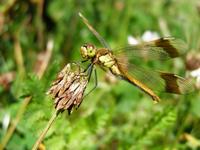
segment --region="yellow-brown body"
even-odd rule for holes
[[[129,75],[127,71],[128,68],[123,67],[117,63],[117,58],[115,58],[111,51],[105,48],[101,48],[103,49],[98,49],[95,56],[92,60],[93,65],[94,64],[97,64],[105,68],[108,68],[112,73],[113,74],[123,79],[136,86],[146,93],[151,96],[154,101],[156,102],[160,101],[160,99],[151,89],[141,82],[137,80],[132,76]]]

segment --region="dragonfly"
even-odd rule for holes
[[[163,61],[172,59],[180,56],[179,50],[185,49],[185,45],[183,41],[172,37],[165,37],[154,40],[148,42],[144,42],[136,45],[129,45],[116,50],[111,49],[110,47],[104,39],[93,27],[85,17],[79,12],[79,15],[85,24],[88,28],[96,37],[103,46],[103,48],[97,48],[92,44],[85,44],[81,46],[80,51],[82,58],[86,61],[90,61],[88,69],[91,74],[95,66],[99,66],[104,69],[107,68],[114,75],[124,80],[137,87],[152,98],[155,103],[160,102],[160,97],[155,93],[158,91],[176,94],[183,94],[188,93],[194,90],[193,84],[192,84],[191,80],[181,77],[175,74],[166,72],[149,70],[145,68],[140,67],[134,63],[134,58],[139,58],[141,64],[143,59],[158,60]],[[97,76],[96,79],[96,87],[97,85]],[[96,76],[96,68],[95,71],[95,77]]]

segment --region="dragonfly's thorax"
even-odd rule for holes
[[[98,49],[95,57],[93,61],[93,63],[95,63],[107,68],[110,69],[112,73],[116,75],[120,75],[120,72],[115,58],[114,57],[114,56],[110,50],[104,48],[102,49]]]

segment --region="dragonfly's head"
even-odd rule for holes
[[[81,46],[80,53],[81,51],[81,56],[85,59],[89,59],[93,58],[96,54],[96,47],[94,45],[90,44],[83,44],[85,45]]]

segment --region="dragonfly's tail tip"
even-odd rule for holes
[[[78,14],[81,18],[83,16],[81,12],[78,12]]]
[[[155,96],[157,97],[153,97],[153,101],[155,105],[156,104],[160,102],[161,101],[159,97]]]
[[[153,103],[155,104],[159,103],[159,101],[155,101],[154,99]]]

